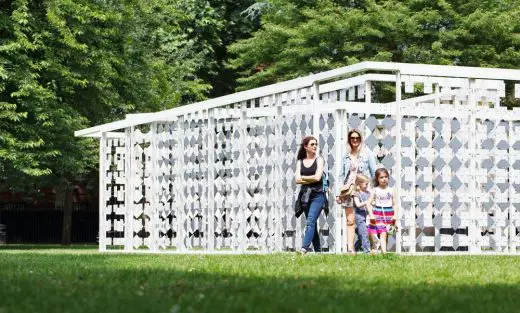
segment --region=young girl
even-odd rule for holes
[[[398,210],[396,204],[396,196],[393,188],[388,187],[389,173],[385,168],[378,168],[375,173],[375,187],[373,192],[368,200],[368,207],[370,219],[370,224],[368,228],[368,232],[370,236],[371,241],[376,244],[371,252],[377,253],[378,248],[377,246],[379,241],[382,253],[386,253],[387,243],[387,225],[394,225],[398,215]],[[381,235],[378,242],[377,235]],[[375,205],[372,209],[372,205],[375,201]]]
[[[370,196],[368,189],[369,180],[367,176],[360,174],[356,178],[356,193],[353,195],[353,199],[355,211],[356,235],[358,236],[355,246],[357,251],[361,247],[364,253],[370,253],[370,245],[366,223],[367,211],[366,212],[368,200]]]

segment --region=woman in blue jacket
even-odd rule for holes
[[[347,153],[342,159],[342,163],[340,171],[340,182],[343,182],[343,189],[347,189],[351,184],[355,184],[356,178],[359,173],[367,176],[371,181],[374,176],[376,168],[376,163],[374,154],[363,144],[363,140],[361,132],[356,129],[351,129],[347,135]],[[355,254],[354,245],[355,224],[354,205],[352,196],[348,196],[342,201],[338,196],[335,201],[345,209],[347,229],[347,247],[349,254]]]

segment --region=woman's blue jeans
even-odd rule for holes
[[[310,250],[311,241],[315,252],[319,252],[321,249],[319,236],[317,226],[317,221],[322,209],[325,202],[325,196],[323,192],[319,192],[317,193],[312,193],[312,194],[309,200],[309,205],[304,211],[306,218],[306,227],[305,227],[303,243],[302,247],[307,250]]]

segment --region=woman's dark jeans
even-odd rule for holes
[[[321,249],[319,236],[317,226],[317,221],[322,209],[325,202],[325,196],[323,192],[319,192],[315,193],[313,192],[309,200],[309,204],[305,210],[304,213],[306,217],[306,227],[305,227],[303,243],[302,247],[307,250],[310,250],[311,241],[315,252],[319,252]]]

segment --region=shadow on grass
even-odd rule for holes
[[[334,263],[327,259],[308,259],[293,260],[284,256],[275,266],[278,274],[271,274],[269,258],[261,259],[256,268],[246,264],[257,259],[237,258],[207,258],[207,266],[190,268],[190,260],[196,263],[197,257],[171,258],[115,255],[53,256],[48,255],[35,257],[28,254],[16,260],[5,259],[0,274],[4,286],[0,292],[0,312],[103,312],[360,312],[424,312],[428,313],[447,312],[517,312],[520,305],[520,286],[518,282],[504,283],[467,283],[458,276],[456,284],[447,276],[440,278],[430,272],[426,274],[401,272],[411,276],[385,279],[383,274],[363,275],[356,273],[356,266],[342,272],[323,274],[317,271],[311,275],[305,270],[313,271],[322,262]],[[387,268],[400,262],[399,258],[371,260],[373,268]],[[179,261],[184,261],[182,271],[171,264]],[[156,262],[161,268],[152,266]]]
[[[48,249],[57,250],[55,249],[64,250],[83,250],[96,249],[99,247],[95,244],[91,244],[75,245],[65,246],[57,244],[5,244],[0,246],[0,250],[50,250]]]

